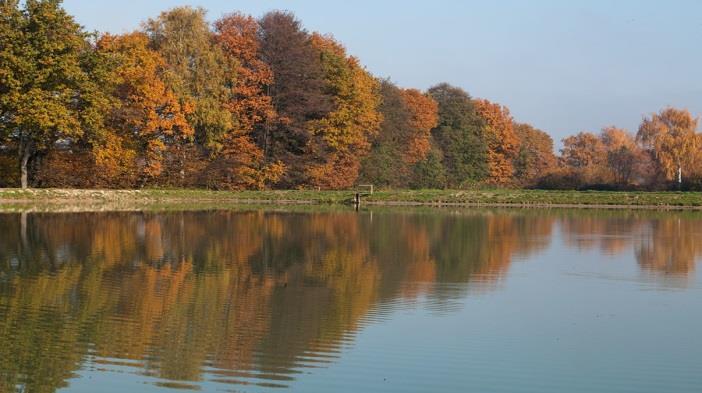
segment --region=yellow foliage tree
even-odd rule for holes
[[[328,91],[333,97],[335,108],[322,119],[309,122],[313,137],[309,142],[307,147],[313,162],[305,169],[309,185],[317,187],[334,189],[347,188],[354,184],[358,176],[361,158],[367,154],[370,148],[369,138],[378,132],[381,120],[378,110],[379,102],[379,83],[360,64],[356,58],[347,56],[344,48],[332,38],[313,33],[312,44],[320,51]]]
[[[669,107],[643,120],[637,135],[637,140],[650,151],[665,175],[669,180],[675,178],[678,184],[682,184],[683,172],[689,173],[694,171],[700,156],[699,148],[701,144],[700,134],[696,132],[698,125],[699,119],[693,117],[688,110],[682,110]]]

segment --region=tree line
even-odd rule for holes
[[[216,189],[309,188],[344,189],[362,183],[395,188],[461,188],[483,186],[578,188],[597,186],[666,188],[670,181],[693,178],[700,174],[698,121],[687,111],[668,108],[644,120],[636,137],[611,126],[599,135],[584,133],[564,139],[560,157],[555,155],[553,140],[546,132],[514,120],[506,106],[472,97],[462,89],[442,82],[426,91],[399,87],[388,79],[375,77],[332,36],[308,31],[292,13],[274,10],[258,19],[235,11],[210,24],[203,8],[176,7],[144,22],[137,31],[119,35],[86,32],[61,6],[61,0],[0,0],[0,186],[111,188],[161,187],[198,187]]]
[[[592,187],[615,188],[665,189],[683,188],[700,189],[702,185],[702,134],[697,132],[699,120],[688,111],[669,107],[643,118],[636,135],[614,126],[606,127],[598,134],[590,132],[582,132],[564,139],[561,157],[561,167],[551,171],[539,181],[543,187],[565,188]]]

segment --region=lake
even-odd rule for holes
[[[0,214],[0,392],[161,392],[191,390],[211,392],[697,392],[702,391],[702,289],[696,264],[702,256],[702,213],[682,212],[533,209],[373,209],[357,211],[318,207],[263,208],[244,207],[227,210]]]

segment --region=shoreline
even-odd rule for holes
[[[557,191],[497,189],[493,190],[404,190],[378,191],[371,195],[362,192],[361,206],[476,207],[593,209],[670,210],[702,210],[702,192],[625,192],[603,191]],[[10,207],[55,206],[84,206],[105,207],[125,205],[137,207],[141,206],[166,205],[172,207],[188,205],[281,205],[353,205],[353,198],[356,191],[321,191],[299,190],[271,191],[217,191],[182,189],[105,190],[41,189],[0,189],[0,211]]]

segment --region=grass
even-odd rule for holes
[[[499,205],[538,205],[591,206],[611,206],[690,207],[702,206],[702,193],[694,192],[624,192],[602,191],[563,191],[541,190],[502,190],[480,190],[460,191],[428,190],[392,192],[380,192],[373,196],[373,200],[382,201],[417,202],[431,204],[476,204]]]
[[[378,191],[371,195],[363,195],[363,204],[450,206],[456,205],[519,206],[619,207],[698,208],[702,208],[702,192],[622,192],[600,191],[556,191],[496,189],[492,190],[398,190]],[[324,191],[302,190],[272,191],[239,191],[235,192],[180,189],[100,190],[34,189],[30,190],[10,189],[0,189],[0,205],[22,204],[90,203],[94,204],[113,203],[148,204],[160,203],[165,204],[182,204],[205,203],[216,205],[220,203],[232,204],[237,203],[311,204],[347,204],[352,202],[355,191]]]

